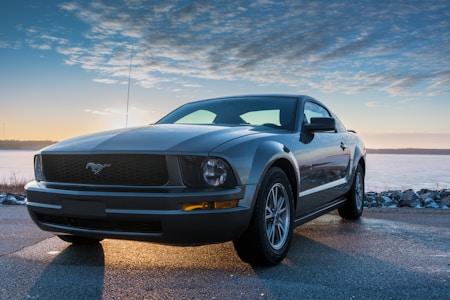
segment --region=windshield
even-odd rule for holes
[[[297,100],[293,97],[245,97],[241,98],[228,98],[200,101],[187,104],[182,106],[161,119],[157,124],[188,124],[211,125],[238,125],[267,126],[292,131],[295,121],[296,104]]]

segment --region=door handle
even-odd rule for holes
[[[343,151],[344,150],[347,148],[347,145],[343,142],[340,143],[340,147]]]

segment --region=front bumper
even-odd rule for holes
[[[87,191],[54,189],[48,188],[43,184],[35,181],[26,185],[27,203],[28,211],[32,219],[41,229],[59,234],[65,234],[97,238],[112,238],[147,241],[170,244],[188,245],[193,244],[203,244],[235,240],[247,229],[251,216],[251,208],[250,201],[245,200],[245,190],[250,190],[239,187],[231,189],[204,191],[168,190],[162,191],[116,192]],[[235,200],[239,200],[238,206],[233,208],[183,211],[182,204],[193,202]]]

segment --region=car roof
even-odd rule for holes
[[[244,95],[239,95],[227,96],[210,98],[198,101],[217,100],[231,99],[242,98],[262,98],[266,97],[271,98],[300,98],[298,99],[309,98],[313,99],[315,98],[306,95],[292,94],[242,94]]]

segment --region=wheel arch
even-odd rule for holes
[[[354,161],[355,163],[353,167],[353,174],[358,166],[359,164],[363,168],[364,174],[366,171],[366,153],[365,148],[363,149],[359,148],[361,147],[356,147],[355,150],[354,157]]]
[[[366,164],[365,157],[360,157],[357,164],[360,164],[363,169],[364,173],[366,172]]]
[[[271,167],[279,167],[287,176],[291,185],[292,190],[294,199],[294,211],[296,210],[298,197],[295,195],[298,195],[298,186],[299,188],[298,182],[297,175],[293,166],[288,160],[284,158],[280,158],[273,163]]]
[[[355,177],[356,171],[360,164],[365,176],[366,170],[366,151],[364,147],[359,147],[359,145],[358,144],[355,148],[352,159],[351,165],[351,169],[349,175],[349,184],[348,188],[350,189]]]

